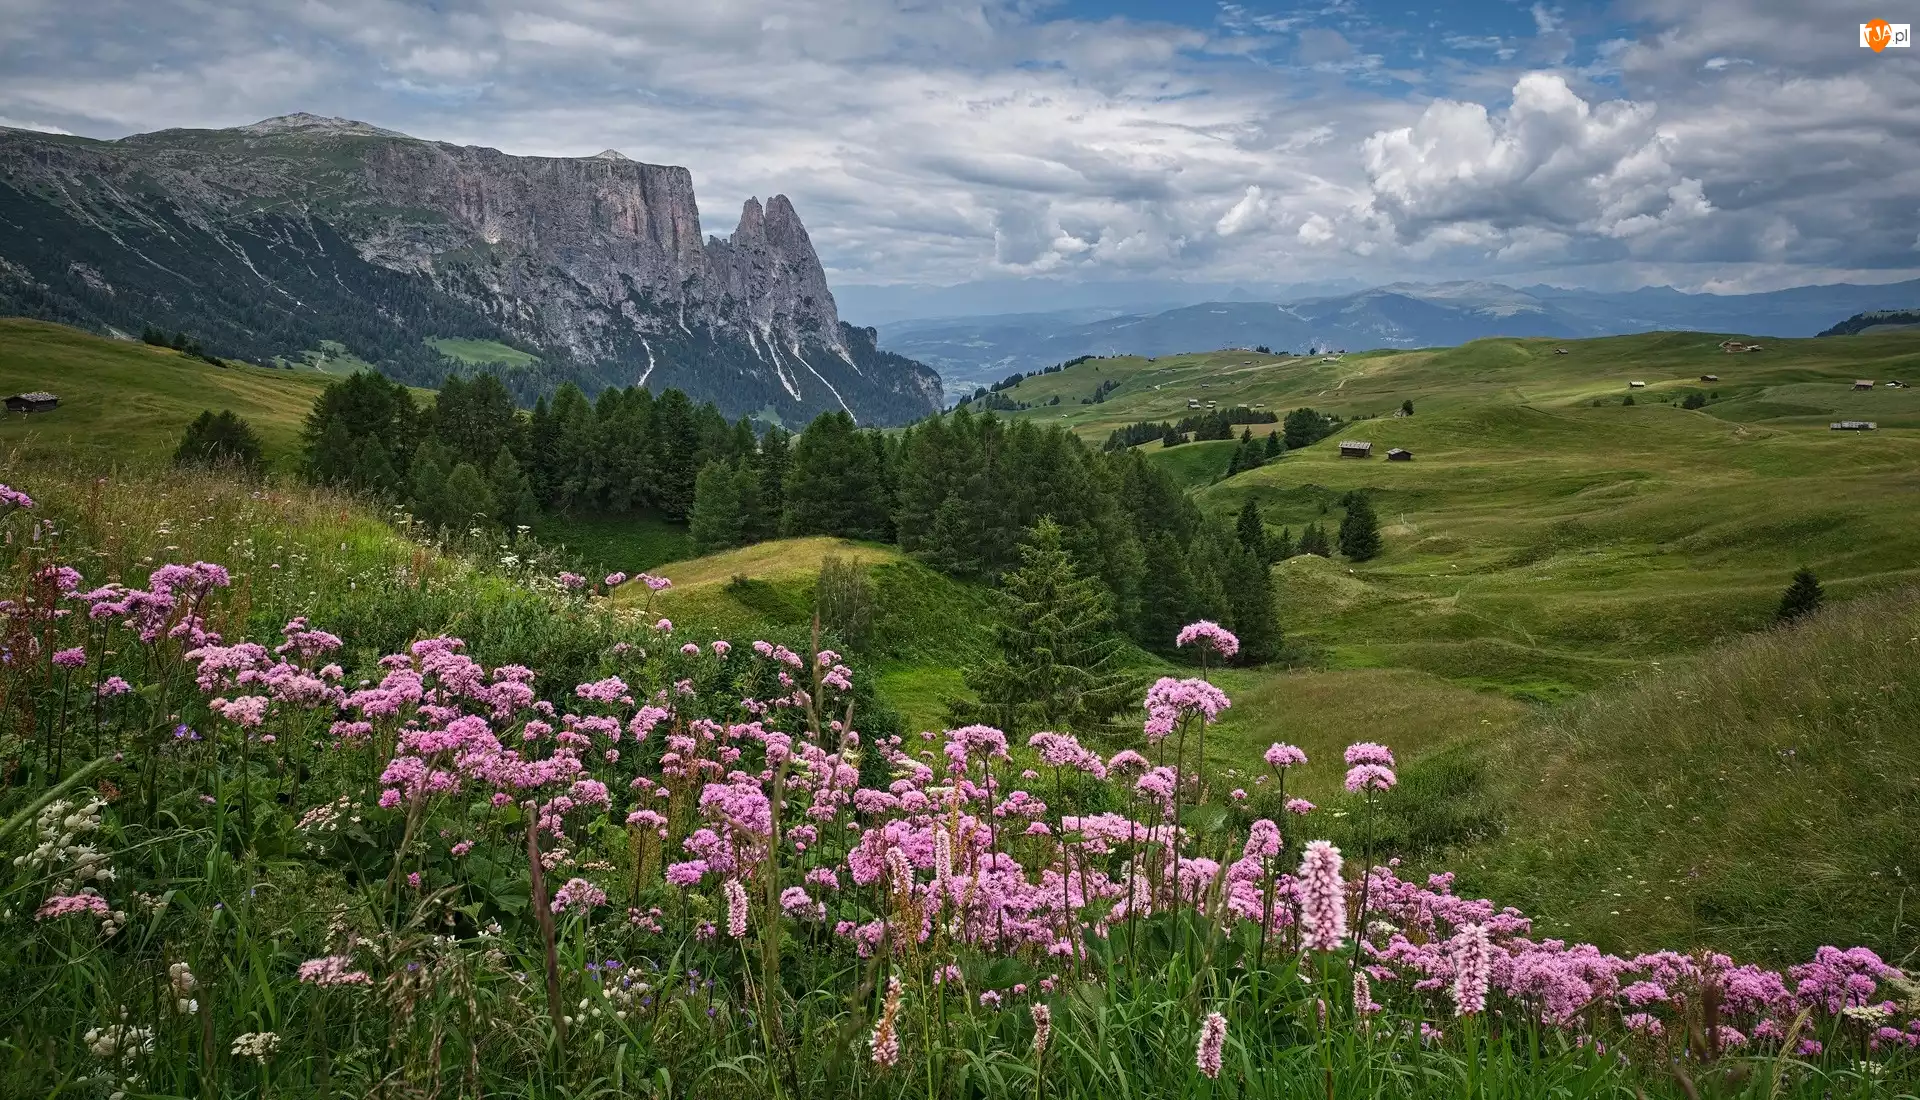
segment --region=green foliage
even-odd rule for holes
[[[887,445],[881,436],[858,433],[852,418],[842,410],[823,414],[812,422],[793,447],[791,463],[783,481],[785,504],[783,530],[790,535],[832,535],[853,539],[888,540],[893,532],[887,509]]]
[[[1331,435],[1338,425],[1327,415],[1304,407],[1294,409],[1287,414],[1282,423],[1285,447],[1289,450],[1299,450]]]
[[[764,526],[759,518],[762,497],[755,463],[745,457],[729,460],[715,459],[703,467],[696,480],[694,504],[688,530],[695,550],[704,553],[745,544]]]
[[[1354,491],[1345,498],[1345,513],[1339,528],[1337,539],[1339,551],[1351,561],[1360,562],[1372,559],[1380,553],[1382,546],[1377,517],[1366,492]]]
[[[1783,595],[1775,617],[1778,622],[1789,622],[1816,611],[1824,601],[1824,592],[1813,570],[1803,567],[1795,572]]]
[[[1414,415],[1414,407],[1411,399],[1407,399],[1402,402],[1400,409],[1401,413],[1409,417]]]
[[[187,429],[174,455],[175,465],[234,466],[251,471],[259,467],[262,460],[262,445],[253,428],[229,409],[216,414],[209,410],[203,412]]]
[[[822,558],[815,587],[813,605],[821,626],[855,652],[864,651],[872,639],[876,615],[876,601],[874,587],[865,566],[835,555]]]
[[[1016,735],[1042,730],[1093,731],[1135,703],[1136,683],[1120,664],[1121,647],[1109,598],[1096,581],[1081,574],[1066,548],[1061,526],[1044,516],[1021,546],[1022,564],[1003,578],[1004,605],[993,656],[967,675],[966,684],[978,697],[978,704],[960,703],[954,707],[956,722],[981,721]]]
[[[1275,555],[1254,498],[1249,497],[1243,505],[1236,519],[1235,529],[1236,537],[1244,550],[1262,562],[1269,562],[1280,559]]]
[[[1297,554],[1306,555],[1314,555],[1329,559],[1332,555],[1332,544],[1323,527],[1316,522],[1308,525],[1303,531],[1296,549]]]
[[[1704,394],[1696,391],[1687,393],[1681,404],[1682,409],[1695,410],[1703,408],[1707,405],[1708,399]]]
[[[493,521],[497,504],[487,478],[471,463],[460,460],[449,471],[441,490],[436,512],[444,525],[458,529],[474,526],[485,527]]]

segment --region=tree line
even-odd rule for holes
[[[1125,633],[1152,650],[1170,651],[1180,626],[1199,618],[1215,619],[1240,635],[1246,661],[1271,660],[1281,644],[1267,562],[1247,549],[1227,525],[1206,519],[1169,474],[1134,452],[1095,452],[1067,430],[960,409],[893,434],[860,429],[842,412],[823,414],[793,439],[781,487],[777,529],[762,503],[756,513],[755,479],[762,464],[747,457],[709,460],[696,479],[691,528],[698,547],[710,551],[775,533],[790,536],[824,535],[892,543],[931,566],[957,576],[995,583],[1021,563],[1023,542],[1044,518],[1057,526],[1060,549],[1108,595],[1114,620]]]
[[[401,502],[430,527],[524,526],[542,512],[587,511],[617,513],[650,510],[682,522],[691,516],[698,473],[708,463],[749,457],[756,463],[779,463],[787,435],[775,428],[762,441],[746,419],[730,424],[712,403],[697,404],[673,388],[656,395],[641,387],[607,388],[592,402],[570,382],[522,416],[507,388],[494,375],[448,376],[431,402],[418,402],[409,388],[369,371],[332,383],[317,399],[304,425],[305,469],[310,479]],[[760,510],[779,514],[778,501],[755,503]],[[778,471],[762,480],[777,488]]]

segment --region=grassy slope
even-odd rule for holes
[[[17,318],[0,318],[0,391],[47,390],[61,396],[59,409],[31,416],[9,415],[0,420],[0,446],[31,442],[105,463],[154,461],[169,458],[186,426],[204,410],[229,408],[249,422],[261,438],[270,459],[284,462],[296,447],[300,427],[313,401],[330,379],[317,372],[297,372],[236,365],[223,368],[167,350],[132,342],[109,340],[62,326]]]
[[[469,365],[501,365],[511,368],[521,368],[540,362],[537,357],[496,341],[465,338],[431,338],[427,342],[444,355]]]
[[[1615,946],[1704,946],[1780,959],[1806,957],[1820,944],[1861,942],[1899,959],[1916,949],[1914,879],[1920,872],[1920,740],[1920,590],[1909,589],[1832,607],[1799,628],[1757,634],[1676,671],[1651,673],[1559,713],[1510,742],[1494,769],[1509,801],[1507,833],[1461,861],[1467,887],[1554,918],[1543,930]]]
[[[1126,381],[1100,405],[1063,404],[1067,424],[1094,440],[1122,422],[1184,415],[1188,396],[1286,409],[1304,404],[1349,416],[1383,414],[1412,398],[1416,417],[1358,420],[1327,440],[1259,470],[1200,489],[1207,510],[1229,515],[1251,496],[1272,526],[1339,521],[1338,496],[1352,488],[1369,489],[1383,520],[1387,553],[1362,568],[1298,558],[1276,573],[1289,627],[1324,647],[1335,667],[1410,667],[1536,700],[1569,698],[1645,665],[1763,625],[1790,570],[1809,564],[1842,596],[1920,577],[1920,531],[1906,517],[1920,487],[1920,399],[1914,390],[1852,391],[1852,379],[1920,376],[1920,339],[1901,334],[1770,342],[1761,354],[1721,355],[1718,335],[1656,334],[1585,341],[1488,340],[1452,349],[1350,355],[1335,363],[1229,354],[1096,361],[1022,383],[1013,396],[1030,401],[1088,390],[1110,376]],[[1333,448],[1339,437],[1413,449],[1412,463],[1341,460]],[[1144,451],[1197,485],[1206,481],[1179,452],[1147,444]],[[1882,429],[1870,435],[1831,433],[1825,425],[1839,417],[1875,419]],[[1705,410],[1685,411],[1665,401],[1695,390],[1720,394]],[[1650,383],[1631,408],[1618,404],[1630,379]],[[1022,414],[1059,420],[1055,410]]]

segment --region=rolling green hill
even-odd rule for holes
[[[316,396],[332,379],[320,372],[271,369],[237,364],[220,367],[169,349],[99,337],[60,325],[17,318],[0,318],[0,389],[9,394],[34,390],[52,391],[62,399],[57,410],[27,416],[12,414],[0,419],[0,444],[12,446],[28,443],[66,450],[103,463],[163,460],[171,456],[186,426],[204,410],[230,409],[249,422],[261,438],[270,462],[285,463],[295,451],[301,426]]]
[[[1758,353],[1724,354],[1717,335],[1660,334],[1571,342],[1502,339],[1435,351],[1366,353],[1329,362],[1224,353],[1166,358],[1098,360],[1026,381],[1005,392],[1027,402],[1123,380],[1103,403],[1030,410],[1016,415],[1062,419],[1092,441],[1124,423],[1186,416],[1189,398],[1283,410],[1304,405],[1351,418],[1334,436],[1257,470],[1214,482],[1202,459],[1225,466],[1226,444],[1142,445],[1147,455],[1189,474],[1204,509],[1229,516],[1251,498],[1271,529],[1338,524],[1345,492],[1367,490],[1381,517],[1387,552],[1360,567],[1299,557],[1276,567],[1287,628],[1321,647],[1333,667],[1405,667],[1535,700],[1564,699],[1766,623],[1791,570],[1810,565],[1839,597],[1920,579],[1920,530],[1909,519],[1920,498],[1920,396],[1907,389],[1854,390],[1853,380],[1920,376],[1920,338],[1897,334],[1770,342]],[[1414,451],[1411,462],[1340,459],[1336,442],[1347,437]],[[1832,432],[1827,424],[1839,418],[1875,420],[1875,433]],[[1677,407],[1689,392],[1709,398],[1701,410]],[[1412,418],[1385,416],[1405,399],[1416,405]]]

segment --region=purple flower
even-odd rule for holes
[[[1196,643],[1217,653],[1223,658],[1231,658],[1239,651],[1239,641],[1235,635],[1211,621],[1202,620],[1188,625],[1180,630],[1176,639],[1176,646],[1183,647]]]
[[[1348,791],[1357,793],[1363,790],[1378,790],[1383,791],[1392,789],[1398,781],[1395,774],[1390,768],[1377,764],[1367,763],[1354,766],[1348,772],[1345,779],[1345,786]]]
[[[1209,1013],[1203,1022],[1196,1048],[1196,1064],[1202,1074],[1210,1079],[1218,1078],[1222,1068],[1223,1050],[1227,1029],[1226,1018],[1216,1011]]]
[[[571,590],[583,589],[587,583],[586,577],[574,573],[563,571],[558,576],[558,581],[562,587]]]
[[[1301,945],[1304,950],[1338,950],[1345,938],[1347,920],[1345,884],[1341,876],[1342,858],[1338,848],[1323,839],[1307,843],[1298,874],[1296,887],[1300,908]]]
[[[75,647],[55,652],[51,659],[55,666],[67,669],[83,667],[87,662],[87,655],[84,647]]]
[[[32,509],[36,504],[30,496],[8,485],[0,484],[0,503],[16,509]]]
[[[615,572],[607,575],[604,579],[605,586],[610,589],[617,587],[625,582],[628,578],[624,572]]]
[[[1306,764],[1307,757],[1304,751],[1293,745],[1275,742],[1265,751],[1264,758],[1268,765],[1277,769]]]
[[[1455,937],[1452,947],[1455,976],[1452,993],[1457,1015],[1470,1015],[1485,1011],[1490,980],[1491,948],[1488,930],[1484,924],[1468,924]]]
[[[1361,742],[1349,745],[1344,754],[1344,763],[1350,767],[1363,764],[1375,764],[1390,768],[1396,765],[1391,750],[1382,745],[1369,742]]]

